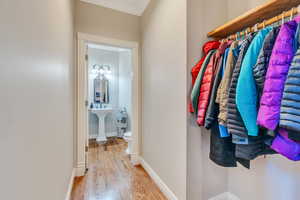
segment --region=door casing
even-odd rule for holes
[[[87,158],[87,154],[86,150],[88,143],[88,113],[86,104],[88,88],[87,87],[87,79],[88,75],[87,68],[87,62],[86,58],[87,52],[87,44],[90,43],[114,46],[124,48],[128,48],[132,50],[133,77],[132,94],[132,130],[133,148],[130,156],[131,162],[135,165],[139,164],[140,148],[141,112],[140,114],[141,102],[141,95],[140,91],[141,87],[140,71],[139,62],[139,46],[138,42],[120,40],[99,36],[83,33],[77,32],[77,58],[76,81],[76,140],[75,144],[76,159],[75,164],[76,172],[76,176],[82,176],[86,173]]]

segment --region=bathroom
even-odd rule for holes
[[[132,67],[132,50],[128,49],[111,46],[96,44],[88,44],[87,47],[88,58],[87,56],[88,74],[88,130],[90,143],[102,144],[106,148],[110,145],[120,142],[123,142],[127,147],[126,151],[129,155],[131,151],[131,130],[132,108],[132,80],[133,76]]]

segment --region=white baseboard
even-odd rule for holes
[[[163,181],[159,176],[151,167],[143,158],[140,158],[140,163],[142,166],[146,171],[152,179],[160,189],[165,196],[166,196],[168,200],[178,200],[178,199],[174,193],[172,191]]]
[[[137,153],[134,153],[130,154],[130,159],[131,163],[135,166],[141,164],[139,155]]]
[[[70,181],[69,183],[67,192],[65,200],[70,200],[71,198],[71,194],[73,186],[75,176],[76,170],[77,169],[73,169],[71,174]]]
[[[85,163],[78,163],[76,168],[75,169],[75,176],[77,177],[84,176],[86,171]]]
[[[229,192],[224,192],[226,193],[223,193],[214,197],[213,197],[208,200],[240,200],[238,197],[233,194]]]

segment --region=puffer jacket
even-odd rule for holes
[[[203,56],[197,64],[191,69],[192,83],[192,89],[194,86],[195,82],[202,67],[203,62],[204,62],[206,57],[210,51],[218,48],[220,44],[220,42],[218,41],[210,41],[206,43],[205,43],[202,48]],[[192,103],[190,103],[189,109],[192,114],[194,111],[193,106],[192,108]]]
[[[205,122],[204,127],[209,130],[217,118],[217,113],[219,109],[219,103],[218,105],[215,101],[218,87],[222,79],[222,63],[224,62],[219,62],[219,65],[217,66],[215,78],[212,89],[210,101],[208,106],[207,111],[205,118]],[[221,60],[224,59],[224,54],[221,59]]]
[[[211,57],[210,61],[205,71],[201,84],[200,89],[200,93],[198,103],[198,105],[197,122],[199,126],[203,126],[204,124],[206,112],[209,103],[211,91],[214,79],[215,71],[221,60],[223,54],[228,44],[226,43],[222,43],[215,54]]]
[[[224,53],[220,59],[220,62],[219,62],[216,70],[215,77],[211,93],[211,96],[207,110],[207,112],[205,118],[205,128],[210,129],[212,125],[217,119],[218,114],[219,110],[219,104],[217,103],[216,102],[217,91],[221,81],[222,80],[223,66],[225,62],[224,62],[226,59],[226,54],[227,48]],[[230,43],[227,43],[227,47],[228,47]]]
[[[291,160],[295,161],[299,161],[300,159],[300,142],[297,142],[292,140],[288,138],[289,133],[284,129],[280,128],[276,137],[273,141],[271,147],[273,149],[277,152]]]
[[[209,41],[205,43],[202,48],[203,54],[203,56],[199,62],[191,69],[192,81],[192,86],[193,86],[196,80],[203,63],[206,57],[211,50],[218,49],[219,45],[220,47],[220,42],[218,41]]]
[[[258,56],[263,44],[266,35],[270,32],[272,28],[268,27],[261,30],[257,34],[250,45],[242,63],[240,74],[238,80],[236,91],[236,104],[247,130],[249,136],[258,136],[258,127],[256,123],[257,115],[257,106],[258,100],[257,91],[253,74],[253,68],[256,63]]]
[[[300,141],[300,49],[298,49],[293,59],[293,61],[288,72],[288,75],[285,83],[283,95],[281,103],[280,118],[280,127],[287,129],[289,138],[298,141]]]
[[[200,88],[202,80],[204,73],[205,72],[209,62],[212,56],[215,54],[216,50],[211,50],[206,57],[203,63],[194,85],[192,89],[191,96],[191,104],[192,110],[190,108],[190,111],[194,111],[192,112],[196,111],[196,117],[197,115],[198,107],[198,103],[200,92]]]
[[[280,116],[280,110],[282,95],[284,89],[284,85],[288,71],[294,55],[294,40],[298,23],[300,20],[300,16],[297,16],[294,20],[287,22],[282,25],[274,46],[270,60],[270,63],[267,72],[262,97],[260,102],[260,106],[258,114],[257,123],[261,126],[266,128],[270,130],[275,130],[279,122]]]
[[[247,131],[239,112],[237,109],[235,98],[236,98],[236,87],[243,59],[248,49],[248,48],[252,41],[255,35],[254,33],[250,34],[246,37],[246,38],[241,44],[240,48],[240,52],[238,56],[237,62],[233,72],[230,86],[229,90],[227,110],[227,127],[230,134],[236,135],[244,137],[247,137]]]
[[[223,77],[217,92],[217,99],[220,107],[219,108],[220,111],[218,117],[219,125],[221,125],[226,126],[227,118],[227,113],[228,97],[228,93],[232,76],[232,72],[233,72],[236,61],[236,59],[233,54],[233,50],[237,48],[238,44],[238,42],[236,41],[232,43],[230,47],[225,69]]]
[[[231,140],[232,140],[231,137],[226,137],[224,138],[220,137],[220,134],[218,126],[218,122],[215,120],[212,125],[211,129],[211,133],[210,138],[211,136],[210,143],[210,152],[209,156],[212,161],[218,165],[222,166],[223,167],[236,167],[238,162],[245,167],[249,169],[250,167],[250,160],[245,159],[241,158],[237,158],[235,155],[235,144],[233,144]]]
[[[280,29],[280,27],[275,27],[277,28],[274,28],[269,32],[264,41],[263,46],[258,57],[257,62],[253,69],[253,74],[256,84],[258,92],[259,99],[261,97],[265,79],[265,75],[266,75],[269,64],[270,57],[272,53],[273,47],[275,43],[276,39]]]

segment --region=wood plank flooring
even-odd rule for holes
[[[91,142],[89,150],[89,170],[85,177],[76,178],[73,187],[71,200],[167,200],[149,176],[141,166],[134,167],[130,162],[129,158],[125,151],[127,147],[127,143],[122,139],[117,139],[108,145],[106,151],[104,145],[99,145],[95,142]]]

